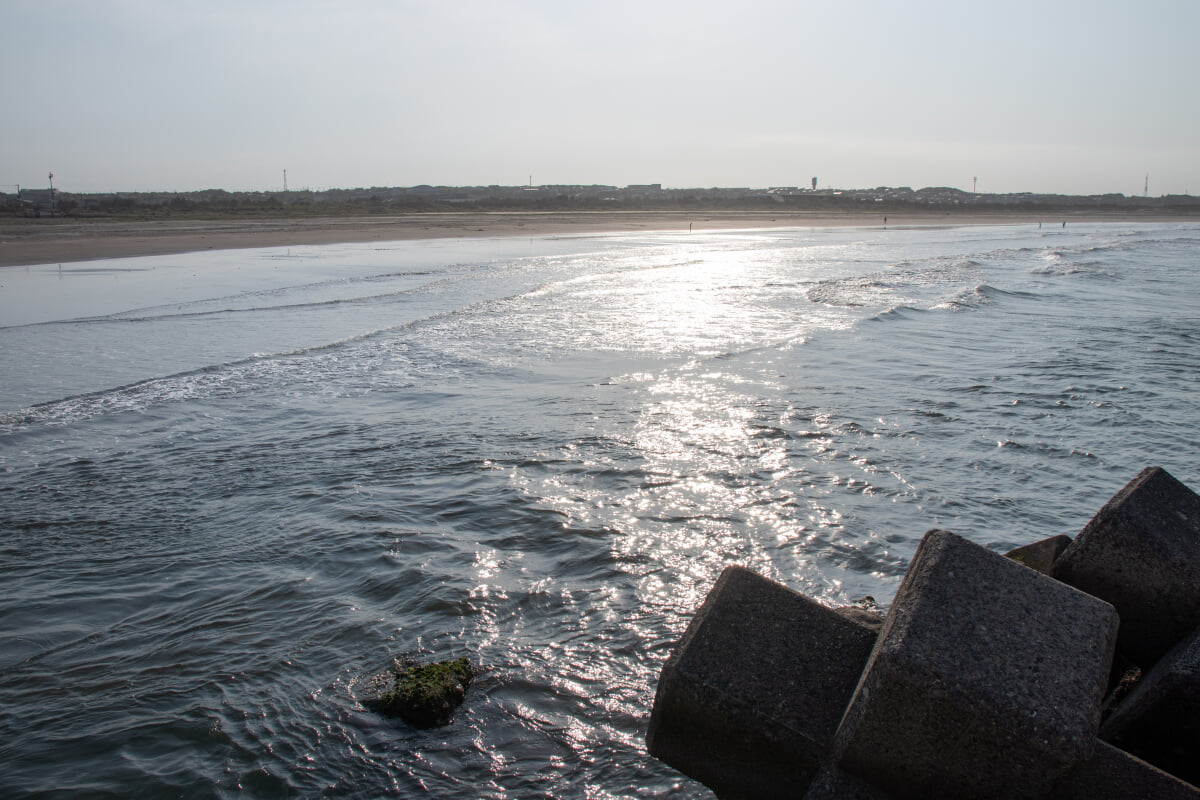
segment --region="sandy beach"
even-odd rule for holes
[[[883,226],[884,215],[858,212],[678,211],[600,212],[467,212],[343,217],[218,219],[156,218],[141,220],[78,220],[69,218],[0,220],[0,267],[57,263],[221,249],[271,247],[463,237],[560,236],[647,231],[693,231],[848,226]],[[1064,221],[1164,221],[1181,219],[1140,214],[1091,212],[1039,217],[1028,212],[955,213],[939,210],[922,213],[889,213],[887,227],[983,224],[1032,224],[1059,225]]]

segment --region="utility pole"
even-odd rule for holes
[[[973,178],[973,188],[972,193],[974,196],[977,192],[977,176]]]
[[[50,201],[50,214],[52,218],[55,212],[54,211],[55,208],[54,199],[53,174],[51,171],[48,176],[49,181]]]
[[[1146,175],[1144,189],[1144,197],[1148,197],[1148,172]]]

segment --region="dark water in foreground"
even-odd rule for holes
[[[335,246],[134,259],[0,271],[0,796],[551,797],[704,796],[705,790],[645,755],[643,738],[659,667],[723,565],[741,563],[829,603],[892,595],[922,533],[938,525],[999,550],[1080,528],[1107,498],[1148,463],[1200,488],[1200,225],[1179,224],[890,230],[852,229]],[[355,698],[365,679],[396,655],[441,658],[466,654],[483,669],[452,726],[423,732],[366,712]]]

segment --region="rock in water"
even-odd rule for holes
[[[399,716],[413,726],[427,728],[449,724],[455,708],[461,704],[474,675],[470,662],[466,657],[455,660],[448,660],[422,666],[396,666],[394,685],[368,704],[375,710],[388,716]]]

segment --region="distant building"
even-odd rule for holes
[[[27,205],[49,207],[52,197],[51,189],[35,189],[23,188],[19,194],[19,198],[22,204]]]

